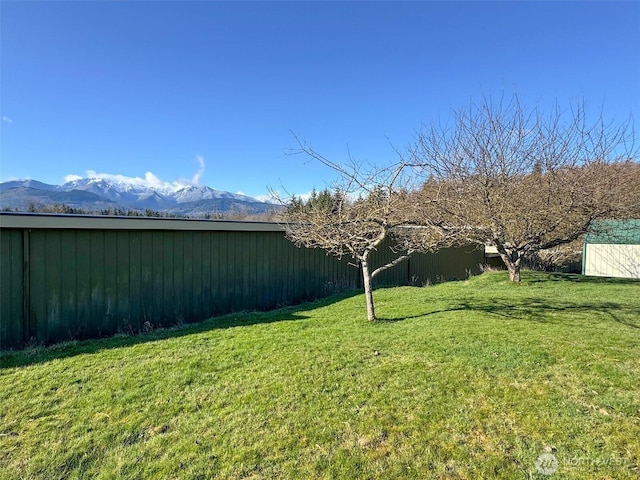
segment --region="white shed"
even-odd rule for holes
[[[609,220],[596,222],[591,233],[586,234],[583,249],[583,257],[582,274],[592,276],[596,276],[640,279],[640,219],[632,220]]]

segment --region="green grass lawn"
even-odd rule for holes
[[[367,323],[363,295],[344,296],[270,312],[226,316],[185,328],[1,354],[0,358],[0,479],[117,478],[215,478],[474,479],[563,478],[632,479],[640,477],[640,282],[592,279],[576,276],[525,272],[522,285],[508,284],[505,272],[484,274],[466,281],[421,288],[407,287],[375,290],[379,323]],[[535,461],[546,452],[559,462],[555,474],[541,475]],[[541,467],[552,467],[552,457],[547,454]]]

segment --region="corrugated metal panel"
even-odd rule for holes
[[[458,247],[454,248],[443,249],[434,253],[419,253],[412,256],[410,267],[410,277],[413,284],[420,285],[445,281],[466,279],[471,274],[476,274],[480,273],[480,266],[484,261],[484,253],[482,249],[471,247]]]
[[[0,230],[0,290],[2,297],[0,303],[0,349],[5,349],[9,347],[22,344],[25,333],[24,317],[23,313],[24,303],[23,289],[24,273],[23,266],[24,262],[23,253],[23,232],[19,230]]]
[[[586,244],[585,248],[584,263],[585,261],[584,275],[597,276],[640,279],[640,245],[600,244]]]
[[[444,248],[436,253],[415,253],[408,259],[391,268],[380,273],[374,280],[374,286],[393,285],[423,285],[427,283],[435,283],[444,281],[466,279],[471,274],[480,274],[480,266],[484,261],[484,250],[472,247]],[[390,241],[385,241],[376,252],[372,255],[371,262],[374,268],[385,264],[400,256],[390,250]]]
[[[6,228],[4,222],[1,226],[1,273],[0,348],[19,348],[31,337],[44,344],[71,339],[87,338],[142,329],[147,321],[152,326],[166,326],[181,322],[190,322],[234,311],[271,308],[321,297],[361,286],[360,271],[349,264],[352,259],[327,256],[323,250],[298,248],[286,239],[281,230],[180,230],[50,228],[23,230]],[[461,250],[424,256],[420,255],[380,274],[377,285],[408,284],[413,276],[422,284],[426,278],[436,279],[465,278],[465,269],[482,262],[481,255]],[[386,248],[382,248],[372,258],[373,267],[396,257]],[[25,259],[30,267],[26,276],[22,268]],[[23,297],[25,280],[31,294]],[[23,244],[23,236],[28,239],[26,250]],[[23,302],[31,306],[25,312]]]
[[[383,271],[376,276],[372,282],[374,286],[406,285],[409,281],[408,270],[410,267],[410,260],[408,259],[388,269]],[[393,252],[390,247],[391,243],[389,239],[386,239],[371,256],[370,260],[370,264],[373,270],[398,258],[401,255]]]
[[[93,337],[115,332],[138,330],[147,322],[154,326],[164,326],[182,321],[189,322],[233,311],[269,308],[287,303],[294,303],[354,287],[358,271],[332,257],[328,257],[320,250],[299,249],[285,239],[281,232],[199,232],[179,231],[171,232],[127,231],[37,230],[32,233],[32,262],[34,295],[32,299],[33,328],[39,342],[49,343],[63,339]]]

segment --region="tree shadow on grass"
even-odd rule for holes
[[[380,322],[389,323],[453,312],[474,312],[496,316],[509,320],[521,320],[542,323],[571,322],[571,315],[578,319],[583,313],[591,316],[595,313],[601,315],[629,328],[640,329],[640,308],[614,302],[603,302],[591,301],[587,298],[579,302],[557,301],[552,299],[524,297],[506,298],[489,294],[485,297],[474,296],[472,300],[460,301],[456,298],[450,298],[450,306],[437,310],[426,310],[422,313],[409,316],[385,317],[378,318]],[[600,285],[640,285],[640,281],[633,279],[617,279],[597,277],[587,277],[582,275],[558,273],[524,272],[523,284],[512,286],[517,287],[547,282],[565,282]]]
[[[301,321],[310,318],[305,312],[329,305],[362,293],[357,290],[350,292],[338,294],[325,298],[268,311],[236,312],[198,322],[160,329],[145,333],[130,334],[119,334],[104,338],[65,342],[48,346],[39,346],[13,351],[0,351],[0,369],[26,366],[87,354],[92,354],[106,350],[130,347],[136,345],[168,339],[173,339],[220,329],[225,329],[280,322]]]
[[[468,305],[462,305],[449,308],[439,309],[441,310],[426,311],[425,313],[421,313],[413,315],[404,316],[388,317],[376,317],[376,323],[397,323],[412,319],[423,318],[441,313],[445,313],[457,311],[469,311],[473,309]]]
[[[473,305],[461,304],[472,310],[476,310],[510,319],[520,319],[543,323],[571,322],[571,317],[579,318],[581,314],[593,315],[598,314],[630,328],[640,329],[640,308],[617,302],[603,302],[593,301],[586,297],[582,301],[572,302],[541,298],[531,298],[509,299],[493,297],[482,301],[474,300]],[[635,285],[640,287],[640,279],[594,277],[575,274],[559,273],[549,273],[526,271],[523,276],[523,281],[528,285],[549,282],[558,282],[577,283],[587,285]],[[557,315],[566,313],[570,315]]]
[[[564,315],[559,318],[555,317],[559,313],[566,313],[573,314],[577,317],[581,314],[587,314],[591,316],[595,313],[601,314],[622,325],[636,329],[640,329],[640,308],[632,308],[615,302],[585,302],[581,303],[555,302],[537,298],[531,298],[521,302],[510,302],[500,299],[493,299],[485,301],[462,302],[443,309],[428,311],[422,314],[400,317],[380,318],[379,321],[389,323],[402,321],[414,318],[423,318],[439,314],[459,311],[481,313],[500,317],[506,320],[520,320],[546,324],[557,323],[567,323],[567,317]],[[627,317],[635,318],[634,322]]]
[[[636,285],[640,286],[640,279],[587,276],[578,274],[560,273],[556,272],[550,273],[536,272],[532,275],[528,275],[527,272],[523,272],[525,283],[530,284],[543,283],[548,281],[559,282],[566,282],[588,284],[626,285]]]
[[[619,303],[611,302],[584,302],[578,303],[549,301],[545,299],[531,298],[521,303],[512,303],[502,300],[494,299],[490,302],[467,304],[463,303],[455,309],[462,309],[494,315],[511,320],[522,320],[540,323],[565,323],[572,321],[566,316],[557,314],[568,314],[578,319],[583,313],[591,316],[597,314],[607,317],[616,322],[631,328],[640,329],[640,309],[635,309]],[[638,319],[635,323],[624,317],[633,317]]]

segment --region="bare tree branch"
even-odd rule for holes
[[[480,104],[471,103],[468,108],[456,111],[454,125],[449,128],[437,123],[422,128],[409,152],[413,165],[420,165],[424,182],[420,195],[423,224],[447,225],[447,231],[460,241],[495,246],[508,269],[512,280],[519,281],[522,258],[540,251],[571,243],[586,233],[596,220],[606,218],[629,218],[640,215],[640,173],[631,122],[605,122],[601,113],[594,121],[588,115],[585,101],[565,111],[556,104],[546,115],[537,110],[527,110],[515,95],[508,102],[503,98],[496,102],[485,97]]]
[[[380,273],[405,260],[413,250],[435,248],[435,244],[422,243],[413,245],[408,236],[401,234],[397,227],[412,222],[415,198],[411,193],[413,189],[410,182],[416,178],[406,174],[407,166],[402,160],[384,167],[366,166],[350,157],[347,166],[340,165],[320,155],[296,136],[300,148],[295,153],[305,154],[338,172],[340,179],[331,190],[321,192],[307,202],[291,201],[285,204],[286,208],[283,225],[287,237],[297,245],[312,248],[320,248],[337,257],[350,256],[361,269],[367,306],[367,316],[370,321],[376,320],[372,289],[372,279]],[[399,255],[388,263],[372,271],[369,263],[370,255],[377,250],[386,239],[391,239],[394,251]]]

